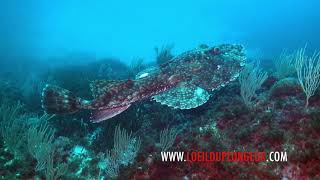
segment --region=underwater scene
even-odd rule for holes
[[[19,1],[0,1],[0,180],[107,180],[112,179],[153,180],[266,179],[299,180],[320,179],[320,24],[319,1],[282,0],[259,1],[249,0],[149,1],[144,0],[132,1],[75,0],[65,1]]]

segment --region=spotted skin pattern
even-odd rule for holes
[[[43,103],[46,110],[52,113],[60,113],[55,109],[59,109],[62,112],[73,112],[80,109],[88,109],[100,111],[113,112],[116,108],[117,110],[116,114],[128,108],[133,103],[140,100],[151,97],[160,93],[163,93],[183,83],[199,87],[209,92],[221,87],[236,79],[246,59],[243,47],[239,45],[226,44],[210,47],[203,45],[198,48],[186,52],[161,65],[148,75],[144,75],[142,78],[133,80],[108,81],[95,81],[90,84],[91,89],[93,93],[94,99],[90,101],[80,99],[78,103],[70,101],[69,103],[73,104],[73,109],[54,108],[56,107],[49,103]],[[49,88],[44,92],[43,101],[51,101],[60,102],[57,100],[57,96],[45,96],[49,93],[53,94],[55,93],[59,95],[59,92],[64,92],[69,95],[70,92],[66,90],[53,90]],[[101,115],[101,112],[99,112],[99,118],[93,121],[98,122],[105,120]],[[61,102],[63,105],[63,99],[60,93]],[[69,100],[77,99],[68,97]],[[95,119],[94,114],[92,119]]]
[[[185,82],[196,85],[206,90],[210,91],[216,89],[221,85],[233,80],[238,75],[245,60],[245,56],[242,46],[225,44],[211,48],[201,48],[192,50],[185,53],[160,66],[158,70],[151,75],[137,80],[130,80],[124,81],[100,94],[96,99],[92,101],[91,108],[96,109],[100,109],[116,107],[129,104],[142,99],[153,96],[176,86],[181,82]]]

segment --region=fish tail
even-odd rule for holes
[[[73,93],[66,89],[56,86],[47,84],[44,88],[42,92],[42,101],[41,99],[43,109],[48,113],[53,114],[64,114],[77,112],[81,108],[81,104],[82,100],[74,95]]]

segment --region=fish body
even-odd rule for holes
[[[147,69],[137,75],[136,79],[122,80],[101,80],[93,81],[90,86],[94,100],[84,100],[75,96],[72,92],[57,86],[47,85],[44,89],[42,95],[42,105],[46,112],[57,114],[72,113],[82,109],[89,109],[94,111],[92,118],[92,122],[99,122],[113,117],[119,114],[128,108],[133,103],[150,97],[160,103],[174,108],[183,109],[188,109],[195,108],[203,104],[209,99],[211,91],[224,86],[230,82],[236,79],[246,59],[243,47],[239,45],[225,44],[212,47],[203,46],[186,52],[159,66]]]

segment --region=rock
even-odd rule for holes
[[[270,93],[270,97],[273,98],[278,98],[286,96],[294,96],[299,94],[302,93],[302,89],[297,79],[293,78],[285,78],[275,83],[271,88]]]

